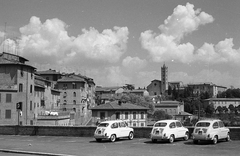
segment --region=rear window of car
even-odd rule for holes
[[[101,123],[97,126],[100,127],[108,127],[109,123]]]
[[[160,122],[158,123],[157,123],[153,126],[156,127],[164,127],[168,124],[164,122]]]
[[[210,125],[210,123],[208,122],[200,122],[196,124],[196,127],[209,127]]]

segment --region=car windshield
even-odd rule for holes
[[[110,124],[108,123],[101,123],[97,126],[100,127],[106,127]]]
[[[201,122],[197,123],[196,127],[209,127],[210,123],[208,122]]]
[[[164,122],[160,122],[158,123],[157,123],[153,126],[156,127],[164,127],[168,124]]]

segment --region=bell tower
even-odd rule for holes
[[[164,64],[161,68],[161,91],[163,95],[168,88],[168,68],[165,64],[164,62]]]

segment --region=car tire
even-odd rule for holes
[[[116,140],[116,135],[114,134],[112,134],[110,138],[111,143],[112,142],[115,142]]]
[[[187,141],[189,138],[189,134],[190,133],[186,132],[184,137],[183,140]]]
[[[212,141],[213,144],[217,144],[218,141],[218,137],[216,136],[215,135]]]
[[[224,140],[229,141],[230,141],[230,136],[228,132],[226,139]]]
[[[171,135],[169,138],[169,143],[173,143],[174,141],[174,135]]]
[[[157,139],[152,139],[152,142],[155,143],[157,142]]]
[[[195,144],[198,144],[198,140],[193,140],[194,145]]]
[[[96,139],[97,142],[101,142],[103,140],[101,139]]]
[[[128,138],[130,140],[131,140],[135,137],[134,136],[133,132],[130,132]]]

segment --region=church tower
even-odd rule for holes
[[[161,91],[163,95],[168,88],[168,68],[169,67],[165,66],[165,62],[162,68],[161,66]]]

